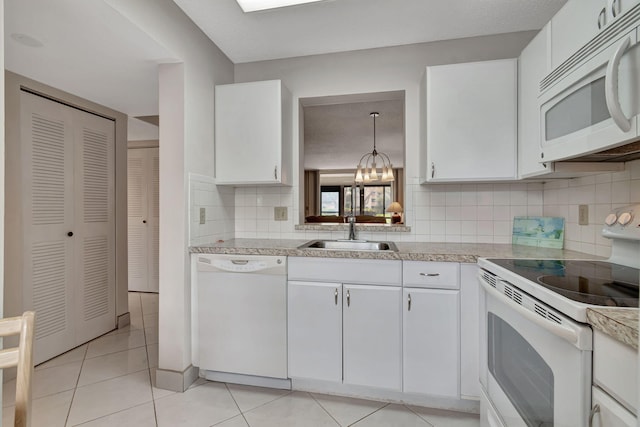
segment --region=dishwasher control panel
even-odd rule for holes
[[[286,274],[286,257],[272,256],[248,255],[207,255],[201,254],[197,256],[197,267],[199,271],[212,271],[243,273],[278,274]]]

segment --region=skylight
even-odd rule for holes
[[[296,5],[320,1],[322,0],[236,0],[245,13],[257,11],[277,8]]]

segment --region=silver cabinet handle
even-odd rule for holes
[[[431,178],[434,178],[435,174],[435,165],[432,161],[431,168]]]
[[[412,310],[411,309],[411,296],[412,295],[408,294],[408,311]]]
[[[600,406],[599,404],[595,404],[591,410],[589,418],[589,427],[592,427],[593,423],[593,420],[596,414],[600,412]]]
[[[347,291],[347,305],[349,308],[350,304],[350,293],[348,289]]]
[[[611,7],[611,11],[613,18],[617,17],[621,10],[621,7],[620,0],[613,0],[612,3]]]
[[[334,293],[335,305],[338,305],[338,289],[336,288]]]
[[[277,181],[278,177],[278,171],[277,164],[274,168],[274,177]]]
[[[436,277],[440,276],[440,273],[422,273],[422,272],[418,274],[421,276],[432,277]]]
[[[603,27],[606,23],[606,8],[603,8],[598,15],[597,22],[598,28],[599,30],[603,28]]]

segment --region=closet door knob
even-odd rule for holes
[[[67,236],[72,237],[73,236],[73,232],[71,231],[70,230],[67,234]]]
[[[145,224],[148,222],[145,220],[142,221],[144,225]]]

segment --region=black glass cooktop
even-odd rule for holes
[[[567,260],[534,260],[512,259],[490,259],[489,261],[528,279],[567,298],[586,304],[605,306],[632,307],[638,307],[640,273],[640,269],[599,261]]]

